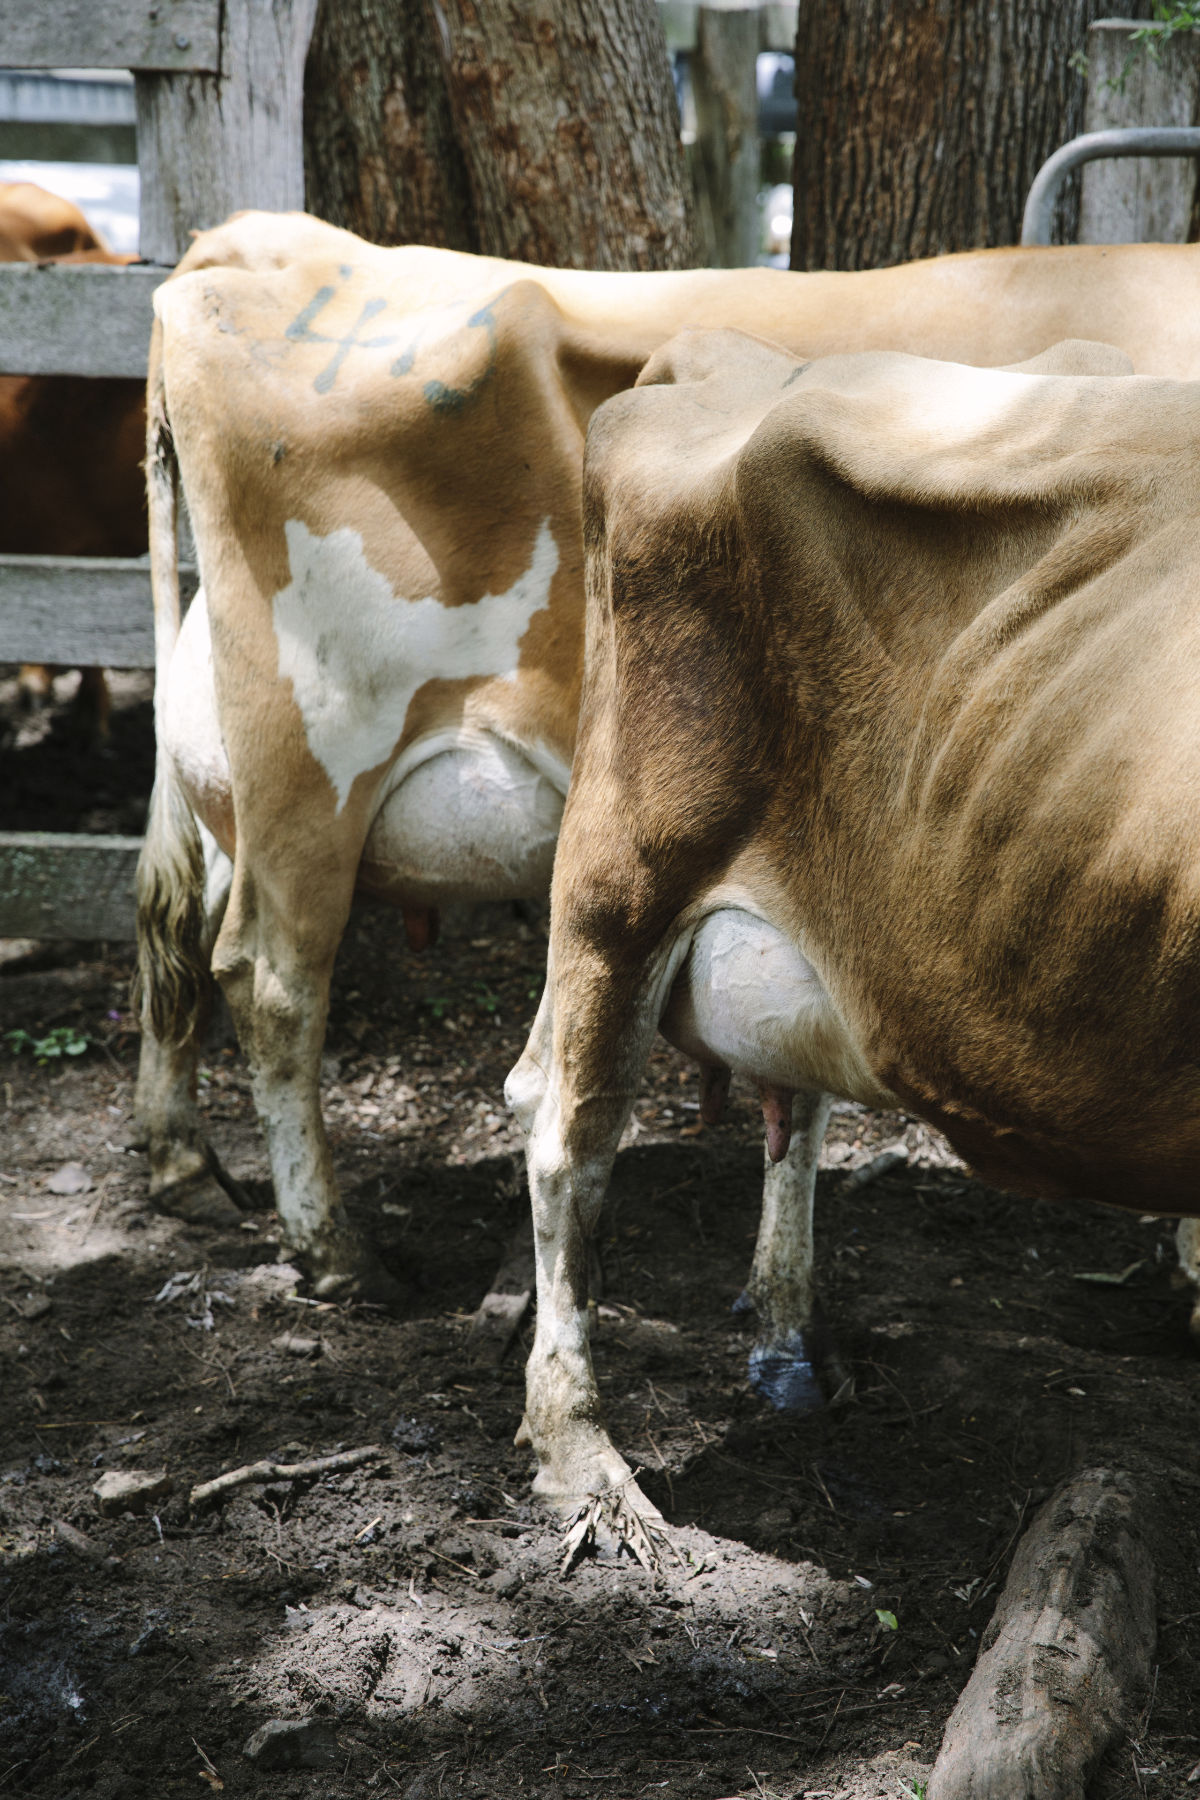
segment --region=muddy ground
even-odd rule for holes
[[[544,947],[536,924],[496,909],[464,918],[427,957],[412,957],[391,914],[356,916],[338,968],[325,1072],[326,1111],[350,1210],[410,1284],[402,1314],[312,1304],[277,1251],[264,1156],[239,1055],[217,1030],[202,1072],[205,1109],[221,1156],[261,1202],[239,1229],[215,1234],[159,1217],[147,1206],[145,1158],[126,1148],[137,1048],[124,946],[9,947],[0,972],[0,1029],[28,1034],[0,1058],[0,1351],[7,1377],[0,1431],[0,1794],[128,1800],[209,1791],[282,1800],[348,1795],[800,1800],[919,1795],[1025,1522],[1060,1476],[1087,1463],[1120,1463],[1144,1476],[1160,1612],[1156,1682],[1135,1734],[1107,1759],[1090,1791],[1099,1798],[1194,1795],[1200,1775],[1200,1373],[1164,1222],[1016,1200],[973,1181],[935,1136],[911,1121],[843,1107],[833,1121],[818,1198],[819,1273],[855,1394],[817,1417],[781,1419],[747,1390],[748,1320],[731,1311],[750,1262],[760,1193],[761,1133],[750,1095],[736,1095],[727,1124],[699,1134],[694,1075],[665,1048],[655,1054],[602,1224],[594,1354],[615,1438],[672,1524],[678,1558],[657,1578],[608,1555],[559,1576],[557,1527],[529,1503],[529,1457],[513,1447],[529,1324],[497,1371],[473,1362],[466,1332],[525,1205],[500,1086],[535,1009]],[[139,829],[150,725],[143,682],[127,677],[118,699],[113,756],[79,758],[66,743],[66,708],[5,746],[0,825]],[[381,1454],[354,1470],[242,1487],[208,1510],[188,1506],[192,1485],[262,1457],[289,1463],[372,1445]],[[173,1490],[139,1516],[101,1516],[92,1490],[106,1472],[167,1471]],[[900,1138],[908,1161],[863,1187],[852,1172]],[[252,1734],[273,1720],[314,1722],[249,1758]],[[88,1045],[38,1064],[29,1041]],[[280,1766],[299,1748],[313,1767]]]

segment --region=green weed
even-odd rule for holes
[[[22,1028],[11,1029],[3,1034],[13,1056],[30,1053],[40,1066],[67,1057],[76,1057],[85,1053],[92,1041],[90,1034],[80,1026],[56,1026],[40,1037]]]

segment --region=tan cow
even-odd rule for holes
[[[92,252],[105,248],[75,204],[31,182],[0,183],[0,262],[41,262],[81,252]]]
[[[1200,329],[1190,300],[1200,277],[1200,247],[987,252],[867,274],[793,275],[770,270],[632,275],[554,271],[423,248],[379,249],[303,216],[245,215],[201,236],[156,298],[148,457],[158,653],[158,774],[139,887],[145,1038],[137,1104],[151,1145],[152,1189],[162,1205],[202,1218],[229,1208],[195,1110],[195,1036],[212,957],[252,1063],[285,1240],[325,1292],[388,1291],[342,1213],[317,1097],[331,965],[355,894],[389,897],[415,915],[445,899],[531,895],[546,890],[573,750],[583,655],[583,568],[579,507],[584,429],[597,404],[632,384],[647,357],[681,325],[738,323],[804,352],[882,344],[1004,363],[1081,330],[1122,343],[1143,369],[1200,373]],[[816,1113],[767,1182],[766,1223],[750,1289],[766,1315],[805,1321],[811,1302],[805,1250],[820,1119]],[[175,452],[195,533],[204,591],[180,626],[174,536]]]
[[[525,1127],[537,1246],[538,1310],[524,1427],[539,1459],[538,1491],[564,1507],[610,1508],[635,1544],[654,1517],[604,1428],[587,1346],[585,1246],[656,1027],[707,1066],[760,1082],[785,1118],[792,1094],[838,1093],[871,1106],[902,1106],[933,1122],[988,1180],[1046,1197],[1084,1196],[1140,1211],[1200,1214],[1200,385],[1163,380],[1070,377],[975,369],[882,353],[801,363],[778,349],[730,332],[686,334],[652,358],[638,386],[593,417],[586,460],[587,664],[576,753],[553,879],[549,979],[529,1044],[508,1085]]]
[[[11,554],[138,556],[147,550],[147,534],[142,460],[145,436],[143,383],[137,380],[0,374],[0,552]],[[0,184],[0,261],[124,264],[137,259],[109,251],[74,204],[32,183]],[[103,670],[84,669],[77,702],[91,729],[103,733],[108,726],[109,694]],[[26,664],[20,671],[20,689],[28,704],[49,698],[51,671],[43,665]]]

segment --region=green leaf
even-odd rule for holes
[[[887,1630],[898,1631],[898,1621],[895,1614],[889,1610],[876,1608],[874,1614],[882,1627]]]

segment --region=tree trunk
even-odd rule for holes
[[[1017,243],[1025,197],[1039,166],[1060,144],[1083,130],[1084,77],[1069,59],[1084,51],[1087,25],[1110,8],[1103,0],[806,0],[800,10],[796,56],[799,121],[794,178],[793,268],[860,269],[975,247]],[[1055,234],[1073,242],[1078,214],[1078,179],[1066,189]],[[1149,12],[1140,2],[1119,9],[1131,17]]]
[[[423,241],[556,266],[646,270],[687,266],[694,260],[690,199],[665,41],[653,0],[507,0],[482,6],[475,0],[322,0],[306,78],[306,171],[310,209],[379,243]]]
[[[758,200],[760,152],[756,68],[761,32],[760,14],[752,9],[729,11],[702,6],[698,13],[696,50],[692,58],[691,71],[697,118],[696,191],[699,232],[709,267],[743,267],[755,263],[760,231]]]
[[[422,0],[321,0],[305,73],[304,134],[306,204],[315,215],[384,246],[417,241],[468,252],[480,249],[465,165],[455,135],[434,36],[435,25]]]

